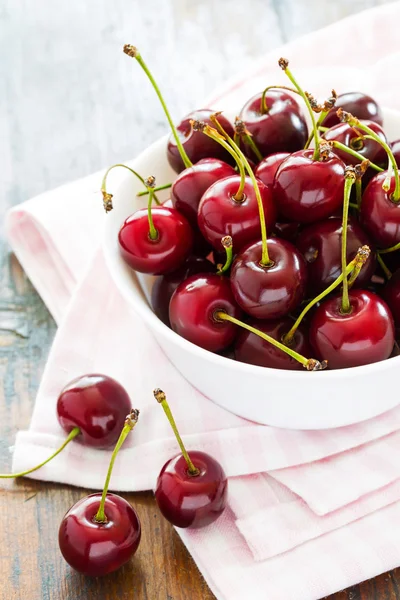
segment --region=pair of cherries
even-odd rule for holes
[[[141,539],[140,520],[134,508],[122,497],[107,491],[115,459],[126,438],[138,421],[139,411],[132,409],[128,392],[115,380],[105,375],[91,374],[79,377],[71,382],[62,390],[57,403],[57,416],[61,426],[68,436],[60,448],[41,464],[24,472],[0,476],[4,478],[13,478],[29,474],[50,461],[73,439],[86,446],[98,449],[105,449],[115,444],[110,463],[103,492],[92,494],[78,501],[63,517],[59,530],[59,546],[64,559],[75,569],[89,576],[100,576],[113,572],[124,564],[135,554]],[[177,527],[202,527],[211,523],[220,516],[226,506],[227,480],[221,465],[210,455],[199,451],[187,451],[180,437],[164,393],[157,389],[154,393],[156,400],[162,405],[179,443],[182,453],[166,462],[159,473],[155,493],[156,501],[164,517]]]

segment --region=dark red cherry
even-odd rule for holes
[[[221,250],[221,238],[227,235],[232,236],[234,253],[238,252],[245,244],[260,237],[261,233],[259,211],[255,191],[251,179],[246,177],[243,200],[239,201],[233,199],[238,190],[240,182],[240,176],[236,175],[216,182],[205,192],[201,200],[198,211],[198,225],[203,235],[216,250]],[[269,188],[259,181],[258,185],[263,203],[267,230],[271,231],[276,219],[276,211],[271,192]]]
[[[192,163],[196,163],[205,158],[216,158],[226,162],[232,164],[233,160],[230,154],[218,143],[199,132],[193,131],[190,122],[192,120],[203,121],[209,125],[214,126],[209,117],[216,111],[209,109],[200,109],[190,112],[177,126],[177,131],[185,151]],[[179,153],[175,140],[171,134],[167,147],[167,156],[169,163],[174,170],[179,173],[185,168]],[[233,137],[234,133],[233,126],[223,115],[219,115],[218,120],[220,124],[229,136]]]
[[[316,296],[330,285],[342,272],[341,259],[342,229],[342,218],[333,217],[324,221],[310,225],[299,234],[296,245],[306,259],[308,270],[308,289],[311,296]],[[350,218],[348,222],[347,235],[347,241],[346,264],[354,259],[360,247],[367,245],[373,249],[368,237],[354,219]],[[360,272],[354,284],[355,287],[365,287],[369,282],[376,268],[376,254],[372,252]]]
[[[262,250],[262,242],[258,241],[250,244],[237,255],[231,270],[231,286],[236,301],[245,312],[258,319],[277,319],[286,315],[297,307],[304,298],[307,280],[307,269],[305,261],[302,255],[290,242],[276,238],[270,238],[267,243],[269,256],[274,265],[267,268],[261,266]]]
[[[370,120],[381,125],[383,124],[383,117],[381,109],[374,99],[367,95],[360,92],[348,92],[338,96],[335,106],[329,112],[322,123],[323,127],[331,127],[339,123],[340,121],[336,113],[339,107],[352,114],[359,119]]]
[[[395,187],[394,178],[392,176],[390,189],[387,193],[382,189],[382,185],[388,173],[384,171],[374,176],[369,183],[363,194],[360,215],[360,222],[362,226],[378,246],[382,248],[390,247],[400,242],[400,202],[396,202],[391,199]]]
[[[263,159],[258,165],[255,171],[256,177],[262,181],[266,185],[272,187],[275,175],[277,170],[280,165],[290,154],[287,152],[281,152],[272,154]]]
[[[57,417],[62,428],[69,434],[76,427],[80,428],[81,432],[75,439],[85,445],[98,448],[106,448],[116,443],[123,427],[127,415],[131,409],[131,400],[124,387],[114,379],[105,375],[97,374],[89,374],[78,377],[70,382],[61,392],[57,401]]]
[[[341,311],[342,295],[337,295],[326,300],[318,307],[311,320],[309,332],[311,344],[319,357],[324,357],[328,362],[328,368],[335,369],[364,365],[387,359],[391,354],[394,343],[394,327],[393,318],[387,305],[379,296],[369,291],[352,289],[349,293],[351,312],[345,315]]]
[[[263,156],[267,156],[274,153],[283,152],[294,152],[304,147],[308,137],[307,124],[296,100],[289,94],[281,90],[269,90],[265,97],[268,110],[265,114],[261,112],[261,93],[254,96],[245,104],[240,113],[240,119],[244,122],[256,145]]]
[[[204,452],[196,451],[187,452],[194,465],[200,472],[197,476],[190,475],[184,456],[179,455],[167,462],[162,468],[157,481],[155,496],[157,503],[163,516],[174,525],[181,528],[199,528],[214,522],[222,513],[226,504],[228,483],[226,476],[220,464],[212,457]]]
[[[99,523],[94,520],[101,501],[101,493],[95,493],[79,500],[64,516],[59,529],[59,546],[62,554],[67,563],[76,570],[86,575],[93,576],[101,576],[106,575],[116,570],[126,563],[135,553],[139,545],[141,536],[141,528],[137,513],[129,503],[121,497],[110,493],[106,495],[105,505],[106,523]]]
[[[204,158],[191,167],[186,169],[180,173],[174,182],[171,189],[171,199],[174,207],[182,213],[193,227],[197,227],[197,213],[199,204],[202,196],[209,187],[217,181],[229,176],[236,175],[234,168],[221,160],[210,158]]]
[[[223,311],[236,318],[240,318],[241,312],[234,300],[228,279],[215,274],[200,274],[191,276],[179,285],[171,298],[169,310],[169,316],[172,329],[187,340],[207,350],[217,352],[229,346],[236,337],[238,328],[233,324],[225,321],[221,322],[216,320],[214,316],[218,311]]]
[[[302,223],[309,223],[318,221],[329,217],[339,208],[343,201],[345,164],[331,152],[326,160],[313,161],[313,150],[306,150],[294,153],[281,164],[276,173],[273,188],[273,196],[280,214],[286,219]]]
[[[162,206],[152,207],[152,216],[155,227],[158,233],[157,239],[151,240],[149,233],[149,226],[147,209],[140,209],[126,219],[119,232],[118,240],[121,256],[129,266],[138,272],[159,275],[176,270],[186,259],[191,253],[193,246],[193,232],[186,218],[175,209]]]
[[[151,295],[151,304],[154,312],[162,322],[169,326],[169,305],[171,297],[175,290],[182,281],[186,280],[189,276],[200,273],[211,273],[216,271],[215,267],[210,261],[205,258],[192,255],[185,262],[181,267],[172,273],[161,276],[157,278],[153,285]]]
[[[400,139],[395,141],[390,144],[392,152],[396,161],[398,167],[400,167]]]
[[[385,286],[381,292],[382,296],[387,303],[389,307],[394,318],[395,326],[398,333],[400,329],[400,268],[394,272],[391,278]],[[382,258],[386,259],[386,255]]]
[[[299,223],[287,221],[276,221],[273,231],[279,238],[284,239],[294,244],[295,244],[297,238],[300,232],[302,227]]]
[[[337,141],[362,155],[364,159],[367,159],[383,168],[387,167],[388,159],[385,149],[379,143],[372,139],[361,139],[363,132],[355,127],[351,127],[348,123],[339,123],[324,133],[323,137],[328,141]],[[355,165],[360,163],[360,160],[348,153],[338,148],[334,148],[334,153],[348,165]],[[387,142],[386,136],[381,126],[373,121],[361,120],[361,123],[369,127],[382,141]]]
[[[235,343],[234,351],[236,360],[246,363],[269,368],[293,370],[304,370],[303,365],[284,352],[253,333],[242,329]],[[261,321],[255,320],[248,323],[252,326],[281,342],[284,335],[288,333],[293,324],[293,320],[289,318],[267,321]],[[300,326],[296,331],[292,342],[290,346],[291,349],[306,357],[310,357],[312,353],[307,334],[304,328]]]

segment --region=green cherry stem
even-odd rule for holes
[[[227,235],[221,239],[221,243],[225,250],[226,254],[226,260],[224,265],[218,265],[218,269],[217,274],[221,275],[227,271],[228,271],[232,263],[233,257],[233,244],[231,236]]]
[[[339,149],[351,155],[356,158],[361,162],[365,160],[365,159],[361,154],[347,146],[338,141],[334,140],[328,141],[330,142],[325,141],[325,143],[328,143],[331,147]],[[378,172],[382,172],[385,170],[374,163],[370,162],[369,165],[370,167]]]
[[[307,304],[287,334],[283,336],[282,340],[284,344],[291,344],[297,330],[305,315],[319,302],[338,287],[343,281],[343,280],[356,271],[358,276],[358,274],[368,258],[370,254],[370,250],[368,246],[364,246],[359,249],[356,256],[346,267],[345,271],[341,273],[335,281],[322,292]]]
[[[383,271],[385,275],[388,280],[392,277],[392,274],[388,267],[386,265],[381,255],[382,253],[383,252],[378,252],[377,255],[377,260]]]
[[[227,321],[251,332],[263,339],[284,352],[303,365],[306,370],[311,371],[323,370],[327,365],[326,361],[320,362],[315,359],[308,359],[277,340],[246,323],[235,318],[224,311],[217,311],[214,316],[216,321]]]
[[[342,274],[346,271],[347,256],[347,244],[348,222],[348,216],[351,190],[356,178],[355,169],[348,165],[345,170],[344,200],[343,205],[342,230],[341,257]],[[351,310],[348,289],[348,281],[347,277],[344,277],[343,282],[342,295],[341,312],[344,314],[348,314]]]
[[[126,438],[130,432],[135,426],[139,417],[139,411],[133,408],[130,413],[126,418],[124,425],[118,440],[112,453],[100,503],[98,510],[93,520],[97,523],[107,523],[107,517],[105,513],[105,502],[108,490],[112,472],[116,457]]]
[[[235,127],[234,139],[233,140],[236,145],[239,146],[241,138],[245,144],[250,147],[259,162],[263,160],[263,156],[255,143],[252,136],[246,127],[244,122],[236,116],[234,125]]]
[[[301,95],[298,89],[293,88],[288,86],[280,85],[270,85],[263,90],[260,105],[260,113],[262,114],[266,114],[269,112],[269,108],[267,104],[266,103],[266,99],[265,97],[267,92],[271,89],[283,89],[299,95]]]
[[[239,156],[244,165],[249,176],[252,182],[253,187],[255,191],[258,207],[261,231],[262,249],[262,257],[260,262],[261,266],[268,268],[273,264],[269,257],[267,243],[267,234],[264,209],[258,184],[255,176],[246,157],[238,146],[227,134],[219,123],[217,118],[219,113],[216,113],[210,116],[210,120],[216,125],[225,137],[231,146]],[[214,129],[206,125],[205,129],[209,128],[210,130]],[[215,130],[214,130],[215,134],[219,133]]]
[[[151,83],[159,99],[169,124],[177,146],[179,153],[184,164],[185,168],[191,167],[192,163],[189,158],[180,140],[176,129],[162,95],[152,75],[142,57],[136,47],[126,44],[123,48],[124,53],[133,58],[135,58],[147,76]]]
[[[103,205],[106,212],[110,212],[113,208],[113,204],[112,201],[113,195],[107,192],[106,187],[107,178],[111,170],[117,167],[124,168],[128,170],[131,173],[145,186],[145,181],[143,177],[138,173],[130,167],[124,164],[119,164],[119,163],[111,166],[107,169],[103,177],[101,185],[101,190],[103,197]],[[154,199],[158,202],[156,198]]]
[[[396,251],[400,249],[400,243],[398,243],[388,248],[379,250],[378,253],[381,254],[385,254],[390,253]]]
[[[162,191],[171,188],[173,184],[172,183],[168,183],[160,186],[156,186],[153,191],[155,192],[159,191]],[[140,197],[150,194],[148,190],[145,190],[143,191],[138,192],[137,196]],[[154,197],[156,200],[155,196],[155,193],[154,192]],[[160,202],[157,203],[160,204]]]
[[[352,127],[359,129],[367,134],[368,139],[372,139],[384,148],[388,156],[394,174],[395,184],[395,188],[390,200],[394,202],[400,202],[400,179],[396,161],[389,145],[385,142],[371,129],[351,114],[339,108],[337,112],[337,115],[342,122],[346,122]],[[388,191],[390,187],[390,179],[388,183],[386,178],[383,185],[383,190]]]
[[[296,88],[303,99],[307,107],[311,120],[312,124],[314,141],[315,145],[313,156],[313,160],[317,161],[320,159],[320,155],[319,140],[318,131],[314,114],[309,99],[305,93],[299,85],[291,72],[288,67],[289,65],[289,61],[281,57],[278,62],[279,65],[291,82]]]
[[[191,460],[182,440],[178,430],[173,416],[166,398],[166,395],[161,389],[157,388],[153,391],[154,396],[157,401],[161,405],[168,420],[172,428],[176,438],[181,450],[183,456],[187,464],[188,468],[188,473],[192,476],[196,476],[200,474],[200,471],[195,466]]]
[[[322,111],[316,123],[317,129],[319,132],[323,132],[328,131],[329,128],[325,127],[322,127],[321,124],[327,115],[329,111],[330,110],[326,111]],[[309,136],[307,141],[304,147],[304,149],[308,149],[314,137],[314,132],[312,131]]]
[[[0,478],[16,478],[24,476],[33,472],[37,470],[49,462],[55,457],[75,438],[80,434],[80,428],[75,426],[71,431],[66,439],[60,447],[52,454],[48,458],[38,465],[32,468],[22,472],[7,474],[0,474]]]

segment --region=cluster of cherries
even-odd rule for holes
[[[395,351],[395,326],[400,327],[400,182],[396,159],[400,158],[400,141],[389,144],[382,126],[382,113],[376,102],[366,94],[352,92],[337,96],[335,92],[321,105],[298,84],[285,58],[278,62],[292,86],[270,86],[246,102],[233,126],[224,116],[207,109],[193,111],[176,128],[154,79],[137,49],[127,44],[123,51],[138,62],[150,80],[162,104],[173,132],[167,146],[168,162],[178,174],[174,182],[156,188],[154,176],[145,179],[130,169],[146,187],[139,195],[148,195],[148,206],[135,212],[120,226],[119,246],[122,257],[133,270],[157,276],[152,289],[152,307],[157,316],[177,333],[202,348],[248,363],[270,368],[319,370],[352,367],[388,359]],[[310,135],[295,94],[303,99],[313,125]],[[112,210],[112,195],[106,191],[107,170],[102,187],[105,210]],[[170,187],[170,198],[161,205],[156,192]]]
[[[0,478],[14,478],[27,475],[45,465],[61,452],[72,440],[88,447],[99,449],[114,447],[102,493],[94,493],[83,498],[70,508],[63,518],[59,530],[59,546],[62,554],[68,564],[78,571],[90,576],[102,576],[117,570],[135,554],[141,540],[141,527],[139,518],[134,508],[123,497],[108,492],[113,466],[118,453],[126,438],[138,421],[139,411],[132,408],[130,397],[122,385],[108,375],[90,374],[73,379],[60,393],[57,403],[57,416],[62,429],[68,434],[61,447],[39,465],[20,473],[2,474]],[[224,512],[227,496],[227,478],[221,465],[210,455],[200,451],[187,451],[179,434],[164,393],[160,389],[156,389],[153,396],[161,404],[175,434],[182,453],[167,461],[160,471],[155,488],[155,497],[162,515],[175,526],[183,528],[201,528],[213,522]]]

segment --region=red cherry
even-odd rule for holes
[[[316,353],[328,361],[328,367],[335,369],[364,365],[387,359],[391,354],[394,343],[394,327],[393,318],[387,305],[381,298],[372,292],[363,290],[350,290],[349,295],[351,312],[345,314],[341,313],[342,296],[335,296],[323,302],[317,309],[311,321],[309,330],[310,341]]]
[[[244,245],[260,236],[260,219],[256,195],[253,184],[250,178],[246,176],[243,200],[239,201],[234,198],[238,190],[241,179],[239,174],[216,182],[205,192],[201,200],[198,211],[198,224],[203,235],[217,251],[221,249],[221,238],[227,235],[232,236],[234,252],[238,252]],[[271,230],[275,222],[276,212],[270,189],[258,180],[258,184],[264,208],[267,230]]]
[[[339,158],[332,153],[324,160],[317,161],[313,160],[313,150],[306,150],[294,153],[281,164],[276,173],[273,188],[273,197],[279,209],[279,213],[289,220],[304,223],[310,223],[324,219],[332,215],[341,205],[343,198],[345,165]]]
[[[364,159],[367,159],[381,167],[386,167],[388,162],[386,150],[376,141],[372,139],[361,139],[363,132],[351,126],[347,123],[339,123],[325,132],[323,136],[326,141],[337,141],[362,155]],[[361,163],[359,159],[341,149],[335,148],[334,152],[345,164],[354,165]],[[375,132],[382,141],[387,142],[386,136],[381,126],[373,121],[362,120],[361,122]]]
[[[138,548],[141,536],[141,529],[139,520],[136,512],[130,504],[120,496],[113,494],[107,494],[105,504],[106,523],[95,522],[95,517],[101,501],[101,493],[95,493],[79,500],[66,514],[62,520],[59,531],[59,544],[62,555],[68,564],[76,570],[86,575],[93,576],[103,576],[116,570],[126,563],[134,554]]]
[[[189,451],[189,456],[195,467],[199,470],[199,474],[194,476],[188,472],[188,466],[184,457],[180,454],[167,462],[162,468],[158,478],[155,493],[155,497],[161,512],[165,518],[177,527],[186,528],[186,527],[199,528],[209,524],[216,520],[222,513],[226,505],[227,491],[227,478],[220,464],[208,454],[198,451]]]
[[[395,188],[394,178],[392,176],[390,190],[387,192],[382,189],[382,185],[386,178],[388,172],[384,172],[376,174],[368,185],[363,194],[360,215],[360,223],[377,245],[383,248],[390,247],[400,242],[400,202],[395,202],[391,198]]]
[[[215,111],[208,109],[199,109],[192,112],[185,116],[176,128],[184,149],[192,163],[196,163],[205,158],[216,158],[228,163],[232,163],[232,158],[226,150],[216,142],[202,135],[199,132],[193,131],[190,122],[191,120],[198,121],[203,121],[212,126],[210,117]],[[168,141],[167,152],[167,156],[169,163],[174,170],[179,173],[185,168],[179,153],[174,137],[171,135]],[[234,134],[233,126],[223,115],[219,115],[218,119],[221,125],[231,138]]]
[[[262,181],[266,185],[272,187],[275,175],[277,170],[280,165],[290,154],[287,152],[281,152],[269,155],[260,162],[255,170],[255,174],[258,179]]]
[[[304,147],[308,137],[307,124],[296,100],[289,94],[281,90],[269,90],[264,97],[268,108],[268,112],[261,112],[261,104],[262,94],[260,93],[251,98],[244,106],[240,112],[240,116],[260,152],[264,156],[279,152],[294,152]]]
[[[308,271],[309,290],[312,296],[316,296],[333,283],[342,271],[341,256],[342,232],[342,218],[333,217],[324,221],[310,225],[299,234],[296,245],[306,259]],[[350,218],[348,223],[346,260],[347,264],[355,257],[359,248],[366,245],[372,247],[368,237],[354,219]],[[354,286],[363,287],[368,284],[376,269],[376,256],[372,251],[366,263],[355,281]]]
[[[179,269],[169,274],[157,278],[153,285],[151,295],[151,304],[154,312],[162,322],[169,326],[169,305],[171,297],[175,290],[182,281],[186,280],[189,276],[200,273],[210,273],[215,272],[215,267],[208,259],[201,257],[191,255]]]
[[[293,222],[279,221],[275,223],[274,232],[279,238],[284,239],[294,244],[296,243],[296,240],[301,230],[301,226],[299,223]]]
[[[207,350],[217,352],[229,346],[237,335],[237,327],[230,323],[217,321],[214,316],[217,311],[224,311],[236,318],[240,318],[241,312],[234,300],[228,279],[215,274],[202,274],[191,276],[179,285],[171,298],[169,310],[169,316],[172,329],[187,340]]]
[[[393,273],[391,278],[385,286],[381,292],[382,296],[387,303],[389,307],[394,318],[395,325],[397,330],[400,330],[400,269]],[[387,254],[382,258],[386,259]]]
[[[201,160],[193,166],[182,171],[174,182],[171,189],[171,199],[174,207],[182,213],[193,227],[197,228],[197,213],[199,204],[202,196],[209,187],[217,181],[229,176],[236,175],[234,168],[221,160],[210,158],[206,158]]]
[[[80,428],[81,432],[75,439],[85,445],[98,448],[106,448],[114,444],[117,440],[125,421],[126,415],[131,411],[131,401],[124,387],[114,379],[105,375],[97,374],[91,374],[78,377],[70,382],[60,393],[57,403],[57,417],[62,428],[69,434],[76,427]]]
[[[234,351],[236,360],[246,363],[264,367],[280,369],[297,370],[305,370],[303,365],[281,350],[255,334],[246,330],[242,330],[235,343]],[[264,321],[255,320],[248,323],[252,326],[266,334],[281,342],[284,335],[288,333],[293,324],[292,320],[288,318],[278,320]],[[312,353],[308,338],[304,328],[300,326],[296,331],[292,342],[289,347],[303,356],[309,357]]]
[[[231,286],[236,301],[245,312],[258,319],[276,319],[286,315],[297,307],[304,298],[307,280],[307,269],[305,261],[302,255],[290,242],[276,238],[272,238],[267,241],[269,258],[273,263],[272,267],[261,267],[262,251],[262,242],[258,241],[250,244],[237,255],[231,270]]]
[[[338,96],[334,108],[331,109],[321,124],[325,127],[332,127],[340,122],[336,112],[340,108],[354,115],[359,119],[370,120],[381,125],[383,124],[383,118],[381,109],[374,99],[367,95],[359,92],[348,92]]]
[[[148,213],[147,209],[140,209],[126,219],[119,232],[118,238],[121,255],[127,264],[138,272],[159,275],[173,271],[179,267],[189,255],[193,246],[193,232],[186,218],[174,209],[163,206],[152,207],[152,219],[159,236],[154,240],[150,239],[149,230]]]

